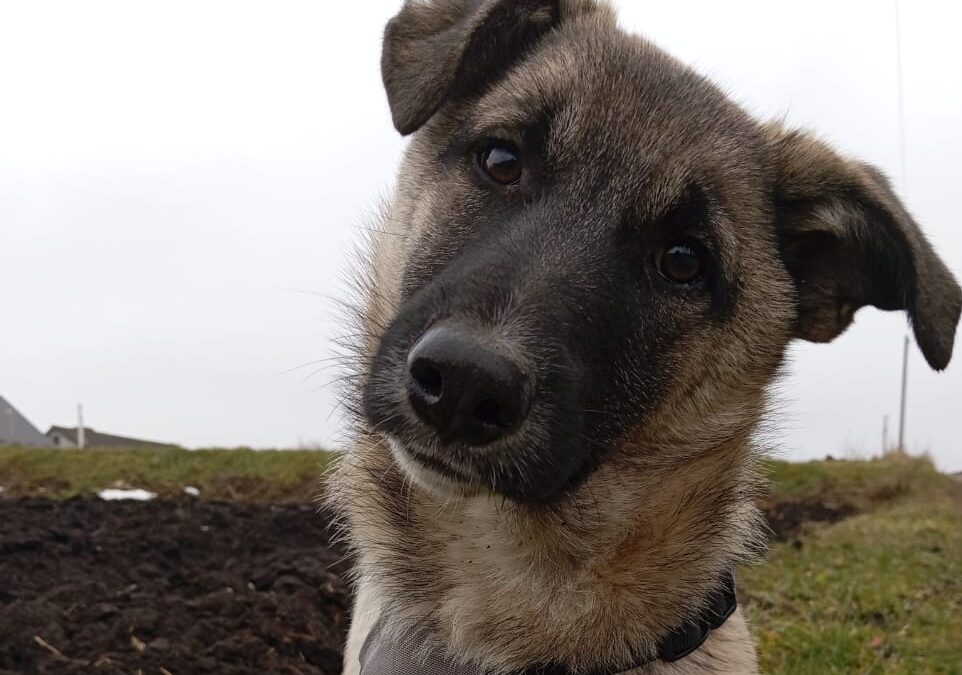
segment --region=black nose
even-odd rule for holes
[[[408,357],[408,393],[410,401],[420,419],[435,429],[443,442],[456,441],[472,445],[481,445],[492,442],[519,428],[527,416],[534,386],[532,379],[518,363],[494,348],[486,345],[466,327],[441,324],[430,329],[412,348]]]

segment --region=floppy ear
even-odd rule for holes
[[[816,342],[830,341],[846,329],[857,309],[868,304],[884,310],[906,310],[918,344],[930,366],[939,371],[949,364],[962,302],[962,290],[892,190],[888,181],[875,167],[841,158],[828,146],[799,131],[789,131],[775,124],[765,127],[774,163],[777,226],[783,259],[796,284],[798,295],[797,337]]]
[[[381,65],[383,79],[395,127],[404,135],[417,131],[444,102],[477,93],[499,76],[542,36],[558,23],[560,14],[559,0],[406,0],[401,12],[388,23],[385,31]]]

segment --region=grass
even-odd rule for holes
[[[167,497],[182,496],[184,487],[195,486],[206,499],[241,499],[260,502],[303,502],[311,500],[318,492],[320,475],[329,462],[330,453],[319,451],[299,451],[289,450],[267,451],[217,449],[189,451],[177,448],[161,449],[104,449],[70,450],[0,447],[0,484],[9,495],[40,494],[55,498],[89,495],[105,488],[116,487],[143,488]]]
[[[962,673],[962,485],[935,471],[929,461],[896,456],[870,461],[818,462],[799,464],[776,463],[773,467],[774,493],[776,499],[842,501],[858,506],[860,514],[832,525],[814,526],[796,542],[776,543],[766,563],[739,572],[743,600],[757,640],[763,672],[800,674],[857,673]]]
[[[810,524],[795,541],[774,544],[766,563],[739,571],[740,597],[756,636],[763,673],[808,675],[838,673],[893,674],[962,673],[962,484],[940,473],[925,459],[892,456],[869,461],[771,462],[772,500],[853,505],[859,514],[834,524]],[[183,450],[46,450],[0,447],[0,482],[7,496],[38,493],[57,498],[91,494],[109,486],[143,487],[165,496],[182,496],[184,486],[197,486],[204,498],[264,501],[308,501],[318,492],[318,477],[331,455],[317,451]]]

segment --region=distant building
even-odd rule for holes
[[[84,431],[84,444],[86,448],[164,448],[177,447],[175,444],[157,442],[102,433],[85,426]],[[78,428],[52,426],[47,432],[46,436],[53,446],[63,448],[78,448]]]
[[[15,408],[1,396],[0,398],[0,445],[14,445],[32,447],[49,447],[53,445],[50,439],[44,435]]]

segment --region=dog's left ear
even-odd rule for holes
[[[932,369],[943,370],[950,362],[956,328],[962,308],[962,290],[894,193],[885,177],[874,167],[842,158],[826,145],[801,132],[786,130],[775,123],[765,128],[774,164],[777,231],[783,259],[795,282],[798,294],[798,317],[796,337],[816,342],[830,341],[848,327],[856,310],[867,304],[886,310],[907,310],[918,345]]]
[[[407,0],[399,14],[388,23],[385,30],[381,66],[383,79],[395,127],[404,135],[414,132],[428,120],[445,101],[480,92],[485,86],[498,77],[560,20],[560,0]]]

